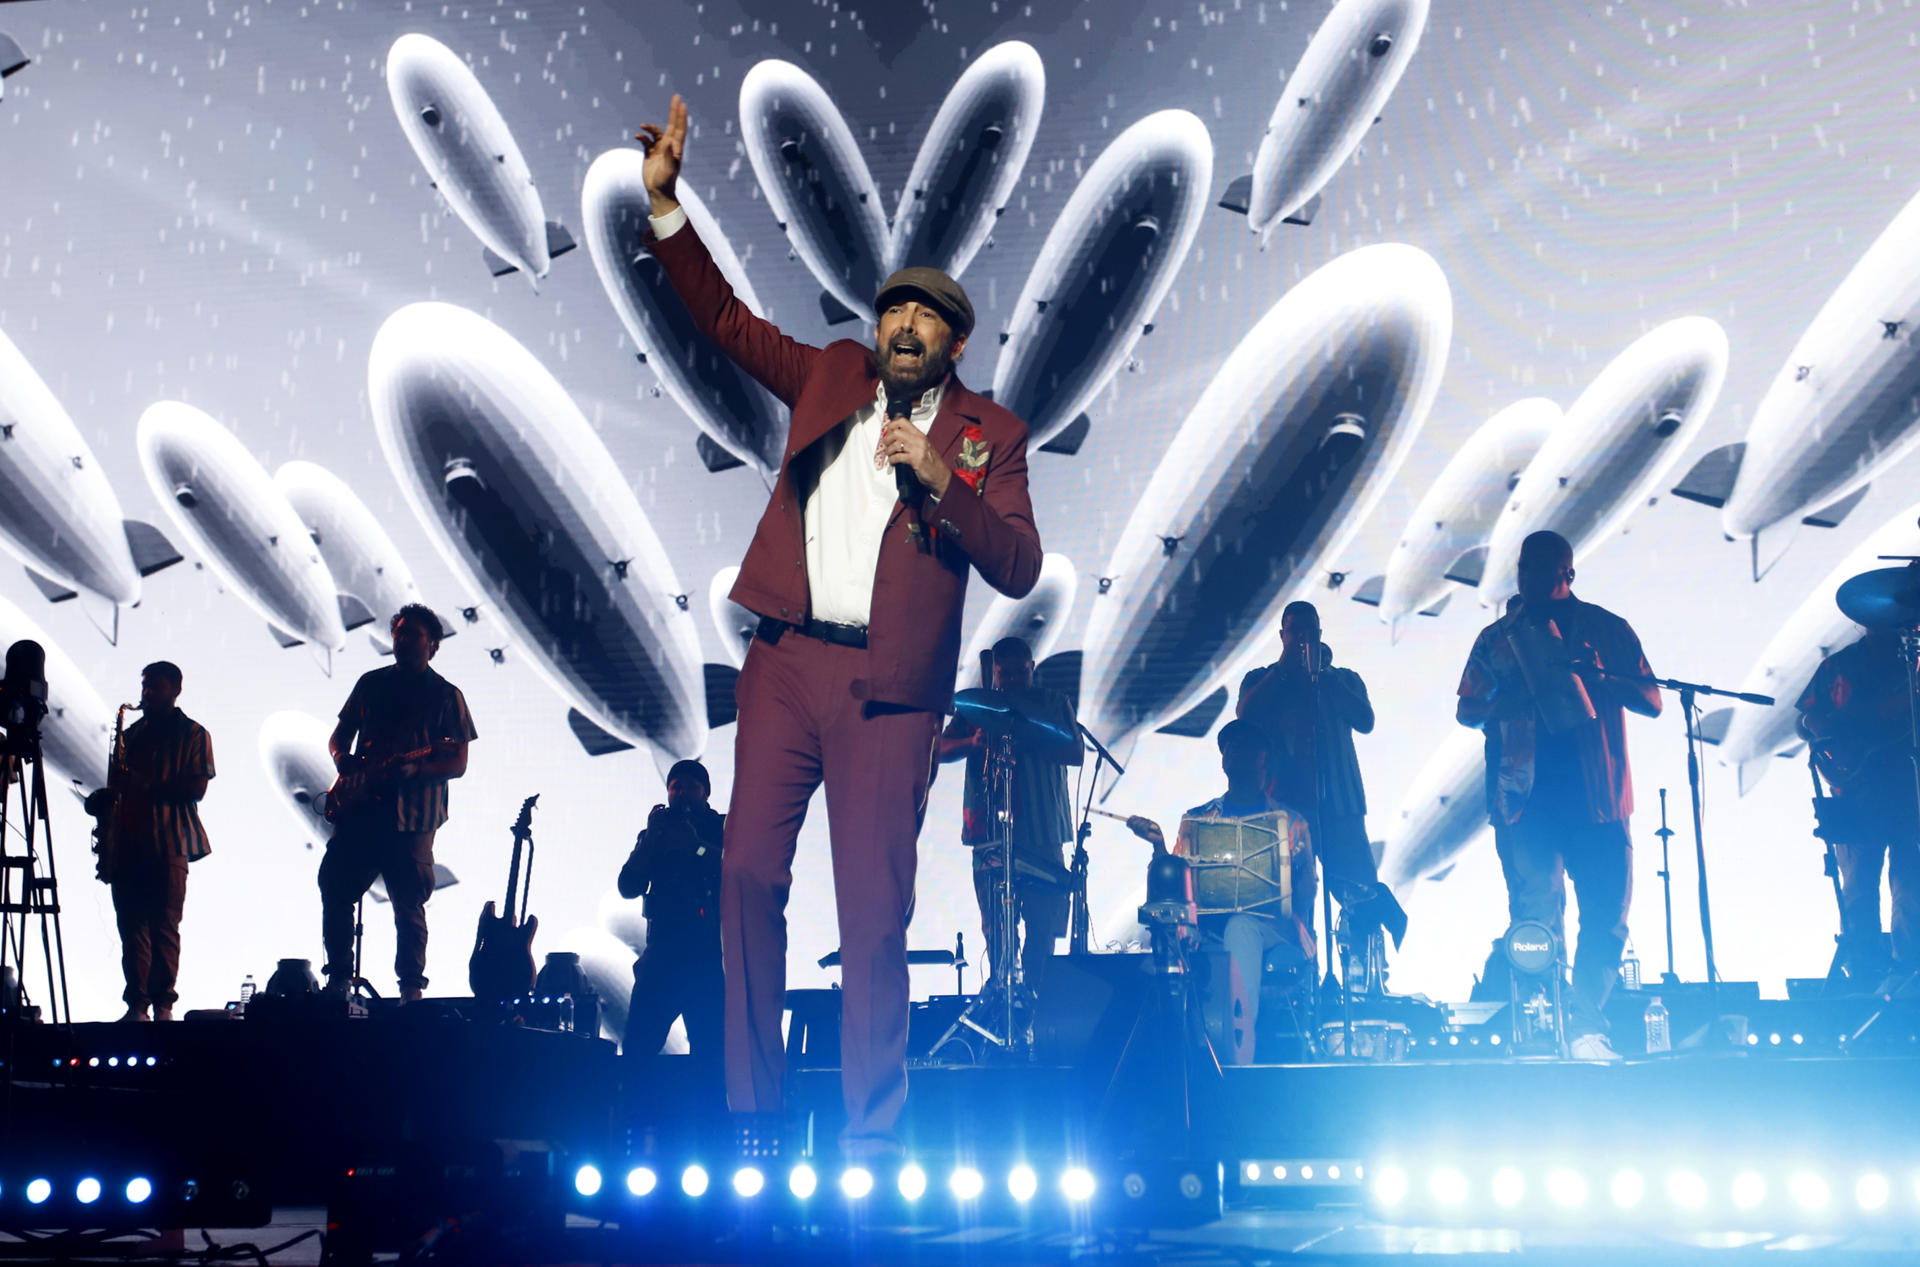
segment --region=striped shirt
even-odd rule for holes
[[[214,777],[215,769],[209,732],[175,707],[163,713],[146,715],[133,722],[124,732],[125,769],[111,771],[109,785],[116,794],[114,818],[118,857],[148,856],[183,857],[192,862],[210,853],[210,843],[198,811],[198,797],[189,797],[180,783]]]
[[[356,754],[373,762],[430,747],[471,742],[477,735],[462,692],[430,668],[416,675],[394,664],[365,673],[356,683],[339,716],[357,734]],[[392,805],[393,822],[376,824],[408,832],[437,830],[449,817],[448,780],[419,777],[395,781],[391,795],[381,797],[381,808]]]

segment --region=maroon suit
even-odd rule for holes
[[[918,835],[932,774],[941,714],[951,707],[969,566],[1000,592],[1023,597],[1037,582],[1042,554],[1027,488],[1026,426],[1015,416],[953,380],[947,386],[928,441],[952,466],[966,436],[989,455],[977,491],[956,473],[943,499],[923,506],[930,546],[909,535],[910,512],[896,504],[880,547],[865,648],[834,645],[787,628],[753,641],[739,679],[735,781],[724,841],[721,910],[727,999],[726,1036],[728,1100],[736,1112],[770,1111],[782,1105],[785,1061],[781,1029],[787,948],[785,914],[798,832],[814,790],[825,781],[843,964],[842,1046],[848,1147],[889,1139],[904,1100],[909,991],[905,932],[913,901]],[[877,397],[875,350],[849,340],[818,349],[791,339],[740,303],[691,228],[685,226],[650,247],[702,332],[793,411],[782,467],[732,592],[733,600],[771,620],[798,627],[811,616],[800,483],[794,461]]]

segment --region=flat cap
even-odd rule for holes
[[[945,272],[931,267],[916,266],[899,270],[890,276],[876,294],[874,305],[876,315],[889,306],[891,301],[904,297],[918,299],[939,311],[958,334],[964,337],[970,334],[975,324],[974,310],[966,293],[959,283]]]

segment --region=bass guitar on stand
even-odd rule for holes
[[[513,847],[504,905],[497,910],[493,902],[486,903],[479,918],[476,941],[469,963],[469,984],[477,1001],[497,1004],[531,992],[537,973],[531,943],[539,921],[526,913],[533,859],[533,844],[530,825],[532,812],[539,794],[525,798],[512,829]],[[524,848],[526,870],[524,878],[521,872]]]

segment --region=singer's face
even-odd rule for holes
[[[889,389],[919,394],[944,379],[965,347],[966,337],[956,337],[951,326],[937,310],[910,298],[892,305],[879,314],[876,329],[876,350],[882,379]]]
[[[1282,642],[1289,646],[1310,647],[1319,641],[1321,632],[1317,616],[1302,614],[1295,614],[1285,618],[1281,628]]]

